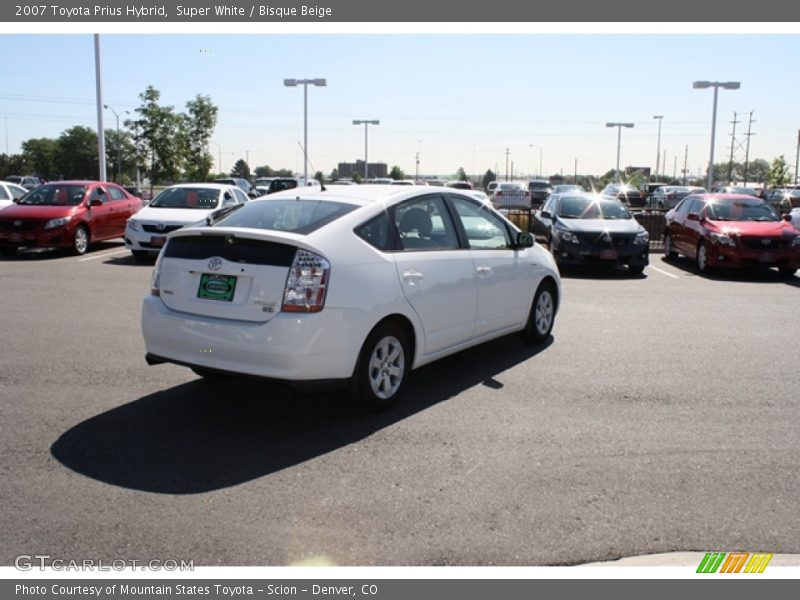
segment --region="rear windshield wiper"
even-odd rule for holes
[[[228,215],[238,209],[244,206],[244,203],[241,203],[228,206],[215,211],[208,215],[205,220],[208,227],[212,225],[222,218]]]

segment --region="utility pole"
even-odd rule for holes
[[[728,176],[728,182],[731,186],[733,182],[732,177],[732,172],[734,155],[735,139],[736,125],[739,121],[737,119],[737,114],[734,110],[734,118],[732,122],[733,126],[731,137],[731,146],[729,163]]]
[[[506,147],[505,152],[506,164],[505,171],[506,175],[505,176],[506,181],[509,181],[509,159],[510,149]]]
[[[688,153],[688,143],[685,147],[684,167],[683,168],[683,185],[685,186],[687,183],[687,175]]]
[[[800,165],[800,130],[798,130],[798,140],[796,153],[795,174],[795,186],[798,182],[798,168]]]
[[[749,157],[750,141],[750,137],[755,134],[751,132],[752,123],[755,122],[752,118],[754,110],[751,110],[749,116],[747,137],[746,150],[745,164],[744,169],[744,178],[743,185],[747,186],[748,176]]]

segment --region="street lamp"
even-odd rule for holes
[[[211,143],[217,146],[218,150],[218,169],[220,174],[225,173],[223,172],[222,161],[222,153],[221,146],[219,143],[211,141],[210,143]]]
[[[532,147],[537,149],[539,153],[539,170],[537,174],[537,177],[542,177],[543,170],[542,167],[542,159],[543,153],[542,148],[535,144],[529,144],[529,147]]]
[[[707,174],[707,184],[706,189],[711,193],[714,177],[714,152],[718,91],[720,87],[729,90],[735,90],[740,88],[740,82],[733,81],[729,82],[696,81],[692,83],[694,89],[705,89],[710,87],[714,88],[711,137],[709,164]]]
[[[368,175],[368,125],[379,125],[381,121],[377,120],[352,120],[353,125],[359,125],[363,124],[365,131],[365,156],[364,177],[365,181],[369,178]]]
[[[112,107],[104,103],[104,108],[111,110],[115,116],[116,120],[117,143],[118,173],[118,183],[122,184],[122,165],[121,148],[120,125],[120,114]],[[130,114],[130,111],[125,110],[122,114]]]
[[[605,127],[617,127],[618,129],[617,157],[616,164],[616,170],[617,176],[619,176],[620,170],[620,159],[621,137],[621,130],[623,127],[628,128],[634,128],[634,123],[608,122]]]
[[[322,87],[326,87],[326,79],[322,78],[316,78],[314,79],[284,79],[284,86],[289,87],[296,87],[301,84],[304,88],[304,141],[303,145],[304,161],[304,185],[308,185],[308,156],[307,133],[307,96],[308,85],[312,85]]]
[[[656,115],[652,118],[658,120],[658,127],[657,150],[657,159],[655,173],[655,181],[658,181],[659,168],[660,160],[660,148],[661,128],[663,117],[663,115]]]

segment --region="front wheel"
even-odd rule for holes
[[[395,404],[405,383],[411,366],[409,349],[405,334],[400,327],[387,322],[373,330],[362,347],[355,373],[356,395],[361,404],[372,411],[384,410]]]
[[[708,263],[708,259],[707,250],[705,244],[701,243],[697,248],[696,259],[697,268],[701,274],[706,275],[710,273],[711,269]]]
[[[779,270],[780,275],[785,278],[790,278],[794,276],[797,270],[797,269],[789,267],[780,267]]]
[[[540,343],[549,337],[554,323],[556,308],[555,290],[552,283],[546,281],[540,285],[534,297],[526,326],[522,333],[526,341],[533,343]]]
[[[76,228],[73,237],[73,242],[72,249],[75,254],[82,255],[87,252],[89,245],[89,234],[87,228],[81,225]]]

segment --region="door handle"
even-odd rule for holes
[[[476,271],[478,272],[479,276],[484,277],[491,275],[492,271],[491,267],[490,267],[486,265],[480,265],[476,267]]]
[[[410,269],[403,272],[402,277],[408,284],[413,286],[423,280],[423,274],[415,269]]]

